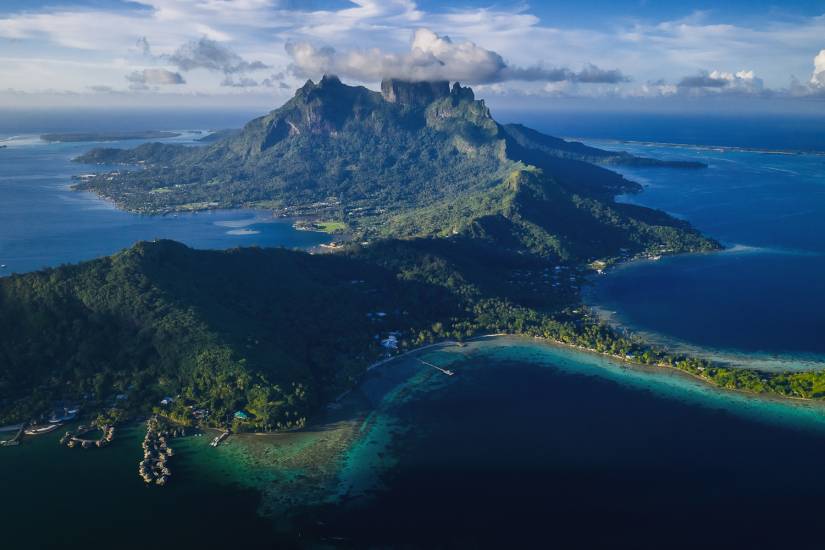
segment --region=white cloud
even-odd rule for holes
[[[88,89],[93,92],[98,93],[111,93],[115,91],[112,87],[108,86],[100,85],[91,85],[93,86],[88,86]]]
[[[822,49],[814,59],[814,70],[809,83],[814,87],[819,88],[825,88],[825,49]]]
[[[180,73],[158,68],[149,68],[133,72],[124,77],[131,83],[130,88],[136,90],[145,90],[152,86],[160,85],[164,86],[169,85],[180,85],[185,84],[185,80]]]
[[[706,92],[730,92],[754,94],[761,93],[764,89],[764,84],[761,78],[756,77],[753,70],[741,70],[734,73],[715,70],[710,72],[703,71],[695,75],[682,77],[677,86],[682,89]]]
[[[718,76],[722,87],[677,87],[684,75],[700,76],[705,69],[749,67],[764,81],[763,94],[787,87],[792,74],[800,75],[802,82],[790,87],[795,95],[821,94],[825,89],[822,54],[817,56],[816,68],[811,75],[811,54],[823,48],[825,16],[786,18],[755,17],[721,25],[711,11],[673,20],[613,19],[601,27],[575,28],[537,17],[526,3],[488,3],[480,9],[462,1],[457,7],[429,11],[412,0],[353,0],[340,8],[310,9],[301,2],[278,0],[132,0],[107,9],[105,1],[78,5],[4,12],[0,17],[0,81],[12,83],[29,93],[55,88],[89,94],[89,83],[122,89],[124,74],[130,67],[171,66],[169,59],[179,53],[182,66],[174,69],[186,73],[186,85],[165,87],[183,93],[248,96],[252,82],[283,98],[282,88],[300,84],[286,69],[290,63],[315,76],[340,64],[364,82],[375,82],[385,74],[441,76],[469,82],[488,82],[488,89],[497,94],[557,94],[649,96],[694,94],[708,96],[715,91],[758,91],[757,79]],[[203,39],[229,52],[221,63],[213,56],[178,51],[182,44],[196,44]],[[422,27],[433,32],[419,43],[420,54],[415,56],[408,37]],[[303,64],[287,54],[284,47],[288,42],[294,48],[305,47]],[[283,80],[266,79],[266,73],[285,71]],[[272,68],[265,73],[255,73],[257,63]],[[450,76],[433,59],[456,71]],[[611,70],[590,67],[592,61]]]
[[[487,84],[510,81],[543,81],[548,82],[571,81],[586,83],[621,82],[627,79],[619,70],[603,70],[589,63],[578,73],[566,68],[520,67],[508,64],[499,53],[481,47],[470,41],[454,42],[447,36],[440,36],[429,29],[419,28],[414,32],[409,51],[404,53],[385,52],[380,49],[337,51],[329,46],[317,47],[307,42],[287,43],[287,51],[293,60],[291,71],[299,77],[315,77],[325,74],[334,74],[364,82],[378,81],[384,78],[395,78],[414,81],[430,81],[437,80],[460,81],[472,84]]]
[[[259,60],[247,61],[227,46],[203,36],[198,40],[188,42],[181,46],[170,55],[164,57],[182,71],[190,71],[196,69],[203,69],[220,72],[226,75],[244,74],[249,72],[270,68]]]

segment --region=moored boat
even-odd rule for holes
[[[35,435],[39,435],[51,432],[59,428],[61,424],[57,423],[47,424],[49,425],[37,426],[32,426],[24,430],[24,434],[33,436]]]
[[[56,411],[52,415],[49,420],[50,423],[56,424],[70,421],[76,419],[79,412],[79,408],[75,408],[69,409],[64,409],[62,414]]]

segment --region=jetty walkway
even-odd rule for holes
[[[444,368],[428,362],[421,359],[417,359],[419,362],[425,365],[433,368],[441,372],[446,375],[451,376],[452,376],[456,373],[454,371],[447,369]]]
[[[82,436],[96,429],[94,426],[80,426],[76,432],[67,431],[58,442],[62,445],[65,445],[70,448],[76,447],[86,449],[95,447],[100,448],[104,447],[111,443],[114,437],[115,430],[114,426],[105,425],[100,428],[102,433],[101,437],[97,439],[87,439]]]

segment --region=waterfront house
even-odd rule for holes
[[[387,338],[381,341],[381,345],[386,349],[390,350],[394,350],[398,349],[398,340],[396,335],[390,334]]]

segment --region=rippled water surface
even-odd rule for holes
[[[825,282],[825,154],[783,154],[726,148],[595,142],[599,146],[629,151],[644,156],[704,161],[710,165],[706,170],[688,171],[665,169],[623,169],[622,173],[646,186],[643,192],[621,199],[660,209],[691,222],[698,229],[729,247],[722,253],[682,256],[624,266],[598,279],[587,299],[618,322],[648,334],[652,338],[699,352],[705,347],[710,354],[743,365],[752,363],[764,368],[825,368]]]
[[[328,237],[320,233],[295,231],[290,220],[274,218],[269,212],[245,210],[229,210],[156,216],[145,216],[120,211],[91,193],[81,193],[70,190],[71,178],[97,168],[77,164],[70,161],[94,146],[134,147],[141,141],[127,141],[111,143],[46,143],[33,134],[0,136],[0,143],[8,146],[0,151],[0,266],[0,276],[15,272],[20,273],[108,255],[132,245],[135,241],[162,238],[174,239],[197,248],[223,249],[239,246],[279,246],[307,248],[329,241]],[[169,142],[189,143],[204,134],[184,131],[179,138],[163,140]]]

